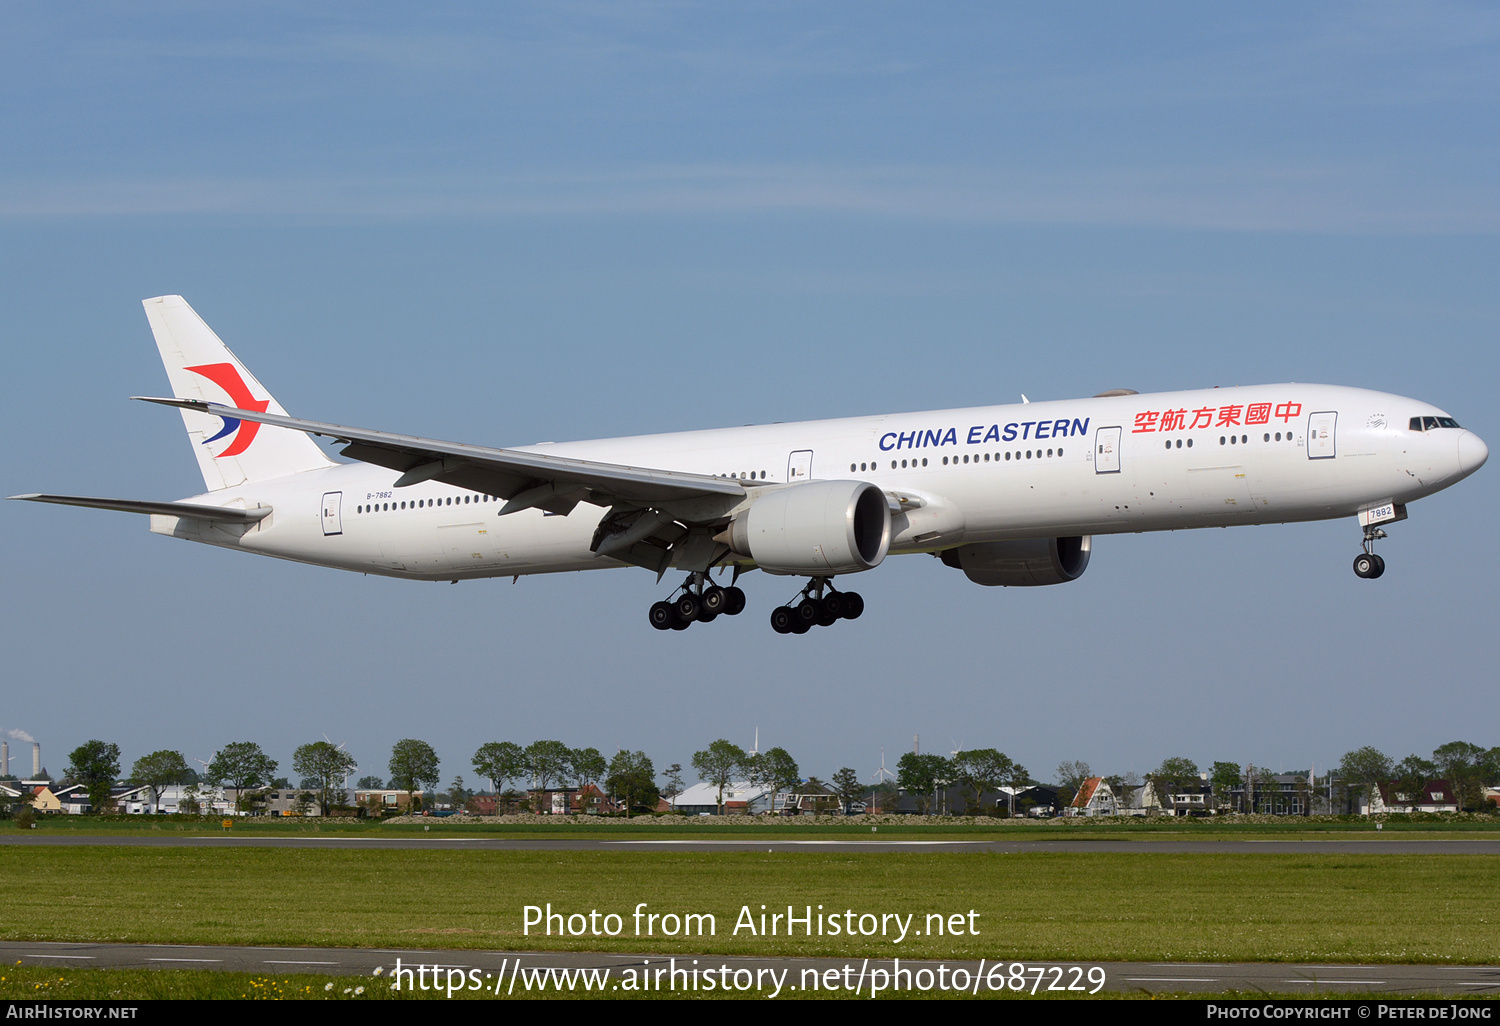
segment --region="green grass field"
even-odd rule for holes
[[[644,853],[82,847],[6,847],[7,872],[0,874],[0,935],[10,939],[545,950],[1067,960],[1375,962],[1494,962],[1500,954],[1500,877],[1493,857],[1469,855],[1049,854]],[[823,904],[825,912],[913,913],[912,928],[921,930],[926,914],[977,911],[978,936],[909,935],[901,945],[879,938],[755,936],[732,932],[743,905],[758,917],[762,903],[771,911]],[[522,906],[551,902],[555,911],[618,913],[626,926],[619,937],[523,935]],[[713,936],[634,936],[630,914],[639,901],[651,912],[712,913],[718,926]]]

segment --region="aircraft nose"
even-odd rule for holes
[[[1467,475],[1479,469],[1487,460],[1489,453],[1486,443],[1474,432],[1465,430],[1458,441],[1458,458],[1461,471]]]

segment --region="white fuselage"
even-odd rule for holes
[[[1488,455],[1482,439],[1459,427],[1411,430],[1411,418],[1448,416],[1429,404],[1385,393],[1338,386],[1286,384],[1068,400],[548,444],[521,449],[606,463],[745,479],[752,502],[758,488],[821,480],[863,480],[918,501],[893,516],[891,552],[930,552],[965,544],[1016,539],[1316,520],[1350,516],[1384,503],[1404,504],[1443,489],[1477,469]],[[209,493],[185,500],[222,506],[272,506],[273,513],[249,527],[153,515],[152,531],[314,564],[415,579],[442,580],[554,572],[626,565],[589,552],[603,509],[583,502],[565,517],[530,509],[500,517],[502,501],[431,481],[397,489],[397,472],[354,462]]]

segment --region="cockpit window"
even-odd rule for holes
[[[1459,424],[1452,417],[1443,417],[1425,416],[1423,417],[1411,417],[1409,423],[1409,429],[1413,431],[1427,431],[1442,428],[1460,428]]]

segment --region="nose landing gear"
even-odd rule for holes
[[[1373,525],[1366,525],[1364,529],[1363,552],[1355,558],[1353,565],[1354,572],[1359,578],[1370,579],[1378,578],[1385,572],[1385,561],[1373,551],[1375,541],[1387,537],[1386,532]]]
[[[680,588],[681,593],[671,600],[655,602],[650,608],[648,616],[652,626],[659,630],[683,630],[695,622],[709,623],[720,615],[738,615],[746,606],[746,594],[736,586],[725,588],[712,584],[706,573],[690,573]]]
[[[812,578],[800,594],[800,601],[776,608],[771,615],[771,625],[776,632],[782,634],[804,634],[814,626],[829,626],[841,619],[857,619],[864,610],[864,601],[858,593],[835,591],[830,578]]]

